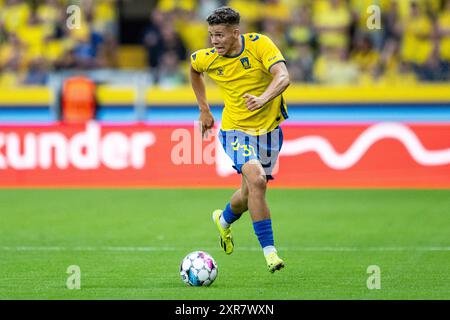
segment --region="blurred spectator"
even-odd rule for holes
[[[69,52],[74,47],[75,43],[72,39],[68,38],[58,37],[54,35],[47,38],[45,44],[45,53],[44,55],[45,59],[49,64],[51,69],[60,70],[58,69],[74,68],[76,63],[67,63],[67,61],[70,57]]]
[[[7,33],[14,32],[19,28],[26,25],[31,12],[31,9],[28,3],[23,0],[7,0],[5,7],[1,9],[0,15],[0,19],[1,23],[0,23]]]
[[[282,52],[285,52],[287,48],[287,42],[284,33],[283,29],[277,20],[275,20],[271,18],[264,18],[261,22],[261,33],[262,33],[268,36],[277,46]]]
[[[384,41],[383,42],[385,46],[387,42],[393,42],[397,45],[400,43],[402,35],[402,23],[399,12],[398,2],[393,0],[390,4],[389,8],[383,16]]]
[[[29,64],[27,71],[22,83],[26,85],[44,85],[47,83],[49,67],[45,59],[41,57],[33,59]]]
[[[206,27],[204,22],[196,19],[196,15],[195,11],[182,11],[178,16],[175,22],[176,31],[180,36],[182,40],[183,44],[185,44],[189,53],[191,53],[208,46],[208,31]]]
[[[97,42],[91,40],[94,34],[92,28],[92,10],[90,6],[86,5],[84,13],[82,16],[81,27],[72,29],[67,32],[69,37],[71,38],[73,42],[72,53],[74,57],[75,61],[75,68],[82,69],[92,69],[98,67],[98,62],[96,58],[97,48],[96,46]]]
[[[281,0],[264,0],[261,6],[261,16],[266,18],[270,17],[270,18],[278,23],[282,25],[289,22],[290,11],[288,5]]]
[[[395,45],[394,42],[390,42],[384,49],[381,55],[380,59],[380,63],[381,75],[378,81],[380,84],[388,86],[395,85],[411,85],[417,83],[417,75],[413,71],[411,65],[401,60],[400,55],[400,47]]]
[[[158,2],[157,9],[164,13],[181,10],[182,11],[193,11],[195,8],[196,4],[196,0],[185,0],[181,1],[177,0],[159,0]]]
[[[439,15],[437,24],[439,39],[439,57],[441,64],[442,76],[442,80],[450,80],[449,68],[450,62],[450,0],[444,1],[443,10]]]
[[[354,48],[350,58],[358,67],[358,71],[362,79],[376,79],[379,75],[379,66],[380,56],[374,45],[371,37],[366,34],[362,34],[356,37]]]
[[[348,47],[349,43],[351,19],[350,10],[345,1],[341,0],[315,0],[313,10],[314,8],[313,20],[314,26],[318,35],[318,41],[320,46],[334,47],[340,49],[344,49]]]
[[[186,80],[184,73],[181,71],[179,58],[177,52],[173,51],[167,51],[161,58],[159,70],[158,84],[162,87],[168,89],[184,84]]]
[[[240,13],[241,17],[241,29],[243,33],[255,31],[257,27],[257,23],[262,19],[260,7],[261,9],[261,2],[257,0],[229,0],[227,5],[235,9]]]
[[[321,53],[316,62],[314,68],[314,78],[317,82],[330,85],[343,85],[358,84],[358,66],[348,58],[348,53],[345,48],[338,48],[340,47],[321,45]]]
[[[38,4],[36,9],[36,13],[40,21],[44,23],[49,31],[49,33],[56,34],[58,28],[63,22],[63,9],[60,3],[56,0],[45,0]]]
[[[401,56],[404,61],[412,65],[421,79],[426,80],[434,80],[430,74],[431,69],[433,68],[434,60],[432,55],[434,47],[433,41],[434,31],[434,26],[432,20],[419,4],[418,1],[410,1],[410,16],[405,21],[403,25],[403,37],[401,47]]]
[[[0,45],[0,85],[17,85],[21,83],[23,74],[22,70],[21,65],[25,51],[23,46],[15,33],[10,33],[6,43]]]
[[[157,9],[153,9],[150,15],[150,21],[144,33],[144,44],[148,51],[148,66],[152,69],[157,68],[159,59],[158,57],[159,53],[159,49],[158,45],[161,41],[162,35],[162,29],[164,25],[164,20],[166,19],[166,15],[161,11]]]
[[[92,18],[93,30],[97,33],[106,37],[106,36],[117,37],[118,33],[117,15],[116,10],[115,4],[115,0],[95,0],[95,4],[92,10]]]
[[[26,56],[24,56],[25,62],[26,63],[36,60],[42,59],[44,52],[44,46],[46,38],[51,35],[51,29],[48,28],[37,15],[36,11],[33,10],[30,14],[28,20],[26,24],[16,29],[16,33],[18,37],[20,42],[25,46],[26,52]]]
[[[173,22],[170,20],[168,15],[156,9],[151,16],[151,22],[145,34],[144,39],[145,44],[148,50],[149,68],[157,82],[159,77],[159,69],[161,61],[163,61],[163,56],[169,52],[174,52],[176,55],[179,61],[184,61],[187,57],[187,50],[181,38],[176,32]]]
[[[370,40],[373,45],[377,50],[381,50],[383,45],[383,30],[386,26],[381,25],[381,17],[385,16],[389,13],[388,7],[389,3],[388,0],[350,0],[350,4],[354,22],[354,28],[355,28],[353,36],[355,38],[368,37],[372,38]],[[371,24],[373,21],[373,17],[370,17],[375,13],[370,9],[368,13],[368,8],[372,6],[376,6],[380,9],[379,13],[381,14],[380,19],[380,29],[369,29],[368,24],[369,17]]]
[[[312,75],[312,71],[314,60],[312,45],[314,37],[313,31],[311,25],[311,15],[310,6],[305,5],[293,11],[291,22],[287,27],[286,36],[288,47],[286,51],[287,64],[290,72],[290,76],[293,81],[310,82],[313,80]]]

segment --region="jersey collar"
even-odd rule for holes
[[[241,51],[238,54],[234,55],[224,55],[224,57],[229,58],[235,58],[241,55],[245,48],[245,39],[243,35],[241,35],[242,45]]]

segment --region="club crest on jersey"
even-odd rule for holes
[[[241,59],[240,60],[245,70],[246,69],[250,69],[251,67],[249,60],[249,58],[247,57],[245,57]]]
[[[219,76],[223,76],[223,68],[221,67],[220,66],[217,70],[217,75]]]

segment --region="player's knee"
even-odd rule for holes
[[[266,176],[264,175],[259,174],[248,179],[249,189],[250,192],[255,191],[265,191],[267,184]]]

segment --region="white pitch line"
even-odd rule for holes
[[[33,251],[37,252],[41,251],[48,252],[73,251],[84,252],[154,252],[179,251],[184,251],[189,250],[189,248],[183,247],[160,247],[156,246],[152,247],[115,246],[81,246],[75,247],[53,246],[0,246],[0,251]],[[382,252],[385,251],[393,251],[395,252],[410,251],[433,252],[438,251],[450,251],[450,246],[431,246],[409,247],[390,246],[384,247],[339,247],[327,246],[305,247],[297,246],[299,247],[278,247],[278,250],[283,251],[292,251],[329,252],[353,252],[376,251]],[[245,247],[236,248],[240,251],[261,251],[259,247]],[[198,246],[198,250],[211,251],[220,249],[216,248]]]

